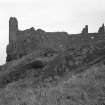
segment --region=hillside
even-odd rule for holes
[[[104,40],[100,40],[98,41],[93,43],[83,44],[79,47],[74,47],[63,50],[58,50],[51,48],[44,48],[40,50],[40,49],[22,57],[22,58],[11,61],[0,67],[0,105],[104,105],[105,103],[105,71],[105,44]]]
[[[47,83],[47,85],[44,85],[36,88],[34,80],[27,78],[29,79],[25,79],[14,82],[10,84],[4,88],[0,90],[0,101],[1,105],[104,105],[105,103],[105,66],[102,64],[98,64],[100,65],[95,65],[89,68],[90,69],[85,69],[86,71],[82,73],[76,74],[78,75],[73,75],[68,78],[61,80],[60,80],[57,82]]]

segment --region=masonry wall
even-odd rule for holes
[[[92,43],[91,44],[100,40],[105,40],[105,33],[103,32],[101,34],[100,30],[98,33],[88,33],[88,26],[86,25],[83,29],[81,34],[77,34],[71,35],[65,32],[45,32],[45,31],[40,29],[36,30],[32,27],[32,28],[21,31],[22,30],[18,30],[18,23],[17,19],[13,17],[14,18],[10,18],[9,25],[9,43],[7,47],[7,62],[10,61],[21,58],[21,57],[30,53],[37,50],[41,49],[50,48],[58,50],[63,50],[74,47],[74,48],[78,48],[79,46],[84,45],[88,43]],[[103,31],[103,27],[104,28],[102,25],[101,30]]]

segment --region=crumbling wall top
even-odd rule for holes
[[[82,31],[82,34],[88,34],[88,25],[85,25],[85,26]]]
[[[98,33],[105,33],[105,27],[103,23],[101,27],[99,27]]]

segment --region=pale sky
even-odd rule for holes
[[[99,26],[101,26],[105,21],[105,0],[2,0],[2,1],[0,0],[0,64],[4,64],[5,63],[6,53],[6,46],[8,43],[8,37],[9,33],[8,29],[9,29],[8,25],[9,19],[12,15],[12,17],[17,17],[19,24],[19,29],[23,30],[31,27],[35,27],[35,29],[41,28],[47,31],[66,31],[71,34],[72,33],[80,33],[85,24],[89,25],[89,32],[97,32]]]

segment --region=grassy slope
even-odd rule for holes
[[[58,85],[56,82],[56,85],[48,83],[47,84],[45,87],[37,88],[34,87],[34,80],[27,78],[29,79],[22,80],[9,84],[5,89],[1,89],[0,94],[0,105],[104,105],[105,103],[105,65],[103,64],[99,64],[91,67],[84,72],[80,74],[75,75],[71,77],[64,79],[61,82],[59,79]]]

